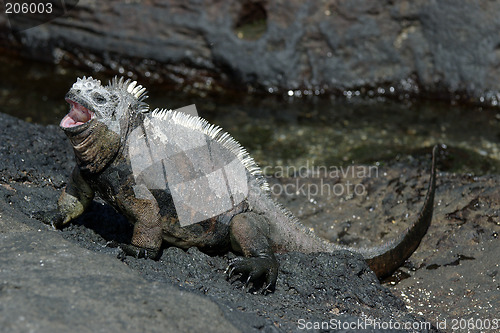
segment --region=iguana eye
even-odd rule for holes
[[[100,94],[96,92],[94,94],[93,92],[92,99],[98,104],[105,104],[107,101],[105,97],[104,97]]]

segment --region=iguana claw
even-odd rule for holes
[[[134,256],[132,257],[139,258],[143,258],[155,260],[158,260],[160,256],[160,250],[143,248],[139,247],[129,244],[119,244],[118,247],[127,255]]]
[[[52,209],[54,210],[42,211],[37,211],[33,213],[32,213],[31,217],[43,222],[44,223],[50,225],[54,228],[56,229],[61,228],[64,224],[65,217],[63,213],[62,213],[58,210]]]
[[[239,274],[242,278],[246,277],[245,287],[249,286],[250,282],[254,283],[264,276],[265,280],[265,285],[262,291],[265,292],[270,292],[274,290],[277,278],[279,265],[275,258],[267,257],[238,257],[231,260],[226,270],[229,279],[235,275]]]

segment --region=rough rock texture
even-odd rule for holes
[[[110,256],[104,256],[93,251],[85,250],[73,243],[63,239],[56,233],[45,230],[11,208],[2,200],[0,204],[0,235],[2,246],[0,250],[0,300],[0,324],[3,332],[66,332],[70,331],[91,332],[120,331],[139,332],[160,332],[189,331],[232,332],[251,330],[250,315],[237,323],[238,313],[228,319],[219,305],[209,299],[170,285],[148,281],[119,261]],[[255,322],[260,320],[253,315]]]
[[[131,227],[108,206],[98,202],[93,204],[90,212],[65,229],[57,231],[27,216],[35,211],[55,206],[55,201],[71,169],[73,157],[70,147],[60,130],[53,126],[46,127],[26,123],[0,113],[0,236],[2,240],[0,274],[0,325],[15,333],[31,329],[41,332],[66,331],[70,329],[117,331],[197,331],[202,329],[210,331],[256,331],[271,332],[300,330],[301,319],[310,324],[338,320],[345,322],[372,320],[382,323],[398,322],[418,325],[424,318],[408,312],[403,301],[393,296],[389,290],[381,285],[360,257],[348,252],[309,255],[293,253],[278,256],[281,266],[276,291],[269,295],[246,293],[240,280],[231,284],[226,281],[224,271],[231,254],[220,256],[208,256],[193,248],[187,252],[174,248],[165,249],[160,261],[144,260],[124,257],[118,249],[105,246],[110,240],[125,241],[130,238]],[[432,328],[417,330],[424,332],[437,330]],[[379,332],[379,327],[368,331]]]
[[[27,31],[12,32],[40,22],[40,17],[34,16],[23,21],[10,17],[10,30],[7,18],[0,16],[0,47],[38,59],[76,64],[98,71],[107,69],[111,72],[150,77],[189,89],[213,89],[218,86],[247,85],[272,91],[298,89],[297,95],[327,92],[371,96],[380,95],[404,97],[409,94],[465,100],[498,105],[496,92],[500,90],[499,74],[500,17],[500,2],[494,1],[417,0],[413,1],[330,0],[305,2],[297,0],[193,1],[112,1],[100,2],[83,0],[66,15]]]

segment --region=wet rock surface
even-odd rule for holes
[[[190,331],[202,329],[210,331],[297,331],[304,325],[320,325],[324,322],[362,322],[372,320],[381,323],[395,322],[416,324],[426,321],[424,317],[408,311],[400,298],[395,297],[387,287],[381,286],[375,276],[360,257],[349,252],[329,254],[310,254],[291,253],[278,256],[281,265],[276,291],[268,295],[244,290],[242,281],[226,281],[224,271],[232,253],[211,257],[195,249],[184,251],[174,248],[166,248],[159,261],[125,258],[119,249],[106,246],[110,240],[127,241],[130,237],[131,226],[108,206],[96,201],[89,212],[63,230],[54,230],[29,216],[35,211],[55,207],[56,200],[73,165],[72,151],[64,136],[57,127],[30,124],[0,113],[1,132],[0,161],[0,235],[2,239],[2,260],[0,272],[1,325],[16,333],[31,329],[39,331],[65,331],[70,328],[120,330],[167,331],[171,330]],[[437,331],[432,328],[420,331]],[[372,332],[382,331],[376,327]]]
[[[274,92],[291,90],[297,97],[305,94],[336,93],[349,96],[365,95],[371,97],[379,95],[405,98],[409,95],[429,96],[447,99],[458,99],[491,105],[498,105],[499,58],[498,54],[500,19],[494,14],[500,10],[499,2],[441,1],[324,1],[320,2],[286,1],[168,1],[129,2],[117,1],[100,2],[81,0],[67,15],[28,30],[22,30],[38,23],[40,18],[35,16],[22,21],[0,16],[0,47],[37,59],[78,65],[97,72],[104,71],[129,75],[133,73],[190,90],[216,90],[221,87],[252,87]]]

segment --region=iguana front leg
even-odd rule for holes
[[[82,177],[78,166],[75,166],[70,179],[66,187],[61,194],[58,201],[58,209],[54,210],[44,211],[35,213],[35,217],[41,220],[45,223],[49,224],[56,228],[60,228],[71,221],[83,214],[85,210],[89,207],[94,197],[94,192],[90,186]]]
[[[140,199],[132,195],[128,195],[118,196],[119,205],[123,207],[129,219],[134,225],[133,236],[132,234],[131,244],[121,244],[119,245],[126,254],[139,258],[143,258],[158,259],[160,252],[163,239],[163,231],[159,211],[159,207],[157,201],[145,186],[140,186],[135,190],[140,190],[141,195]]]
[[[147,258],[155,260],[159,258],[160,254],[162,239],[162,230],[155,225],[157,220],[154,219],[146,222],[142,221],[134,225],[134,229],[131,244],[120,244],[119,247],[128,255],[138,258]]]
[[[239,257],[232,260],[227,269],[229,278],[237,273],[247,277],[246,284],[253,282],[264,276],[266,284],[263,291],[273,291],[277,278],[279,264],[275,257],[268,239],[269,231],[269,221],[261,215],[251,212],[246,212],[234,216],[231,221],[230,230],[230,235],[231,245],[233,250],[241,253],[246,257]]]

